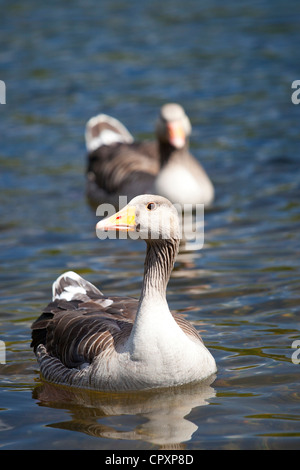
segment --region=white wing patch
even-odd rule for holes
[[[100,298],[103,294],[92,284],[84,279],[73,271],[69,271],[64,273],[53,283],[52,290],[52,297],[53,301],[57,299],[58,301],[63,299],[69,301],[76,299],[82,299],[82,294],[87,296],[91,293],[99,295]]]
[[[65,300],[70,301],[77,297],[77,294],[86,294],[86,290],[83,288],[79,286],[69,286],[65,287],[63,292],[59,295],[57,295],[53,298],[60,300],[64,299]]]
[[[113,304],[113,300],[109,299],[104,299],[101,303],[101,307],[104,308],[105,308]]]
[[[91,152],[104,145],[108,145],[107,146],[111,145],[115,143],[126,143],[125,139],[118,133],[111,131],[113,130],[106,129],[102,131],[100,135],[96,137],[89,141],[88,146],[88,150]]]
[[[110,116],[104,114],[100,114],[91,118],[90,118],[86,125],[85,136],[86,148],[90,153],[103,145],[110,145],[114,143],[132,143],[134,139],[132,135],[122,123],[116,119]],[[116,129],[116,132],[110,129],[102,129],[98,135],[94,136],[93,128],[98,125],[105,122],[109,124]]]

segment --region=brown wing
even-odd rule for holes
[[[132,187],[136,188],[137,194],[143,193],[145,189],[149,188],[153,183],[155,177],[159,171],[159,160],[157,146],[156,142],[145,142],[141,143],[135,143],[129,144],[119,143],[108,146],[104,145],[90,154],[88,158],[87,173],[94,176],[94,180],[98,187],[109,193],[127,194],[130,189],[132,192]]]
[[[97,301],[84,302],[76,300],[69,301],[61,300],[56,300],[48,305],[41,315],[32,326],[32,341],[31,345],[35,350],[40,343],[44,345],[49,355],[56,357],[68,368],[77,367],[84,363],[91,363],[94,357],[108,350],[110,344],[114,341],[114,348],[122,341],[126,340],[130,333],[137,309],[138,300],[129,298],[102,298]],[[105,307],[107,303],[111,305]]]
[[[186,335],[201,341],[203,344],[203,341],[201,337],[197,331],[192,324],[188,321],[180,314],[172,313],[173,317],[174,318],[176,322]]]

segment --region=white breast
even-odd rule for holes
[[[197,179],[194,175],[183,166],[174,164],[174,165],[163,168],[156,179],[154,189],[153,187],[154,192],[170,199],[173,203],[177,203],[182,205],[187,204],[209,204],[213,198],[213,193],[214,193],[212,185],[204,173],[201,179]]]

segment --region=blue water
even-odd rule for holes
[[[291,103],[292,82],[300,78],[300,3],[292,0],[228,2],[202,0],[170,1],[54,1],[49,4],[29,0],[25,2],[0,1],[1,17],[0,79],[6,83],[6,105],[0,105],[0,204],[0,339],[6,346],[6,364],[0,364],[0,444],[2,449],[294,449],[300,447],[300,421],[299,366],[291,357],[300,358],[292,344],[300,339],[299,323],[300,289],[300,182],[299,131],[300,107]],[[30,325],[50,300],[52,281],[65,270],[73,269],[109,294],[139,295],[145,247],[141,242],[121,240],[99,241],[95,234],[96,215],[85,199],[84,188],[85,155],[84,125],[91,116],[103,111],[121,120],[138,139],[151,138],[158,109],[164,102],[177,101],[184,106],[193,126],[191,150],[204,166],[214,182],[216,193],[215,207],[205,213],[205,245],[201,251],[180,252],[168,289],[169,307],[185,314],[195,324],[216,360],[218,372],[214,382],[200,387],[161,394],[110,395],[98,393],[72,393],[42,384],[35,358],[30,348]]]

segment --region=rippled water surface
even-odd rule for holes
[[[300,339],[299,323],[300,253],[300,156],[300,107],[291,103],[291,83],[299,78],[300,6],[298,1],[184,1],[184,8],[180,1],[54,1],[50,5],[30,0],[1,3],[0,79],[6,83],[6,105],[0,105],[0,187],[0,340],[5,343],[6,363],[0,365],[0,444],[3,449],[287,449],[300,447],[300,421],[299,364],[294,364],[300,357],[291,345]],[[30,325],[50,299],[52,281],[66,269],[75,270],[109,294],[139,295],[145,246],[142,242],[119,240],[99,241],[95,234],[96,213],[87,203],[84,192],[85,151],[83,134],[86,121],[94,114],[104,112],[119,118],[137,138],[151,138],[158,108],[167,101],[181,102],[193,123],[191,147],[210,175],[216,187],[216,200],[213,208],[205,213],[205,245],[201,251],[181,251],[169,284],[168,297],[170,308],[184,313],[196,326],[216,359],[218,370],[215,380],[197,387],[147,394],[110,394],[73,392],[43,384],[30,345]]]

